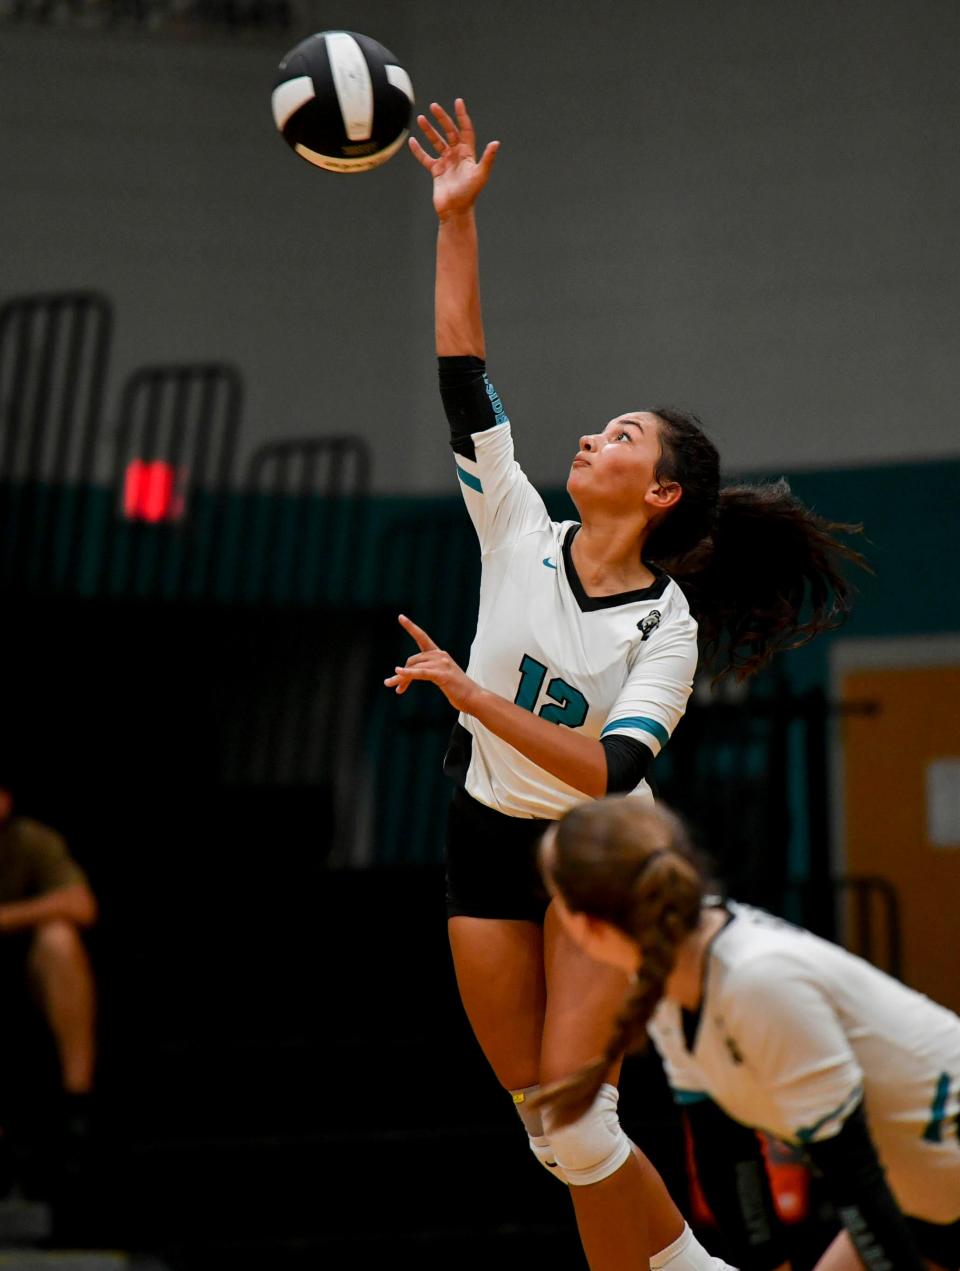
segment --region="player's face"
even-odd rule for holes
[[[552,903],[565,931],[585,954],[593,960],[622,970],[629,976],[635,975],[639,965],[639,951],[635,943],[616,927],[600,919],[579,911],[575,912],[568,908],[561,895],[556,894]]]
[[[658,418],[651,412],[628,412],[615,417],[599,432],[582,436],[568,476],[567,489],[576,502],[580,498],[593,502],[600,500],[612,510],[635,511],[639,502],[657,485],[655,472],[661,453]]]
[[[540,869],[548,891],[552,898],[552,905],[566,933],[583,952],[596,961],[618,968],[631,977],[636,973],[639,963],[639,949],[618,927],[580,911],[571,911],[553,880],[550,866],[553,848],[553,832],[550,828],[544,835],[539,852]]]

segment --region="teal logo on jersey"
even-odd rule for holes
[[[548,558],[544,558],[542,562],[544,566],[556,570],[558,566]]]

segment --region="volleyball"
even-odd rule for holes
[[[382,165],[405,144],[414,98],[410,76],[390,51],[368,36],[348,31],[325,31],[310,36],[292,48],[282,60],[272,94],[272,108],[275,125],[292,149],[304,160],[332,172],[349,173],[364,172]]]

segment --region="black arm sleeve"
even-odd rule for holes
[[[734,1121],[708,1098],[684,1108],[690,1130],[698,1180],[708,1204],[724,1237],[732,1245],[731,1254],[742,1271],[770,1271],[789,1260],[784,1228],[776,1210],[761,1144],[755,1131]]]
[[[644,777],[653,758],[653,754],[648,747],[635,739],[618,735],[600,738],[605,753],[607,768],[606,794],[625,793],[634,789]]]
[[[470,355],[440,357],[438,361],[440,391],[451,434],[450,444],[454,451],[472,460],[476,458],[472,434],[486,430],[498,424],[497,416],[491,397],[495,395],[486,376],[486,365],[483,359]]]
[[[925,1263],[913,1239],[908,1224],[888,1186],[885,1175],[869,1133],[862,1103],[847,1118],[840,1132],[833,1138],[805,1145],[808,1158],[823,1180],[826,1191],[866,1268],[894,1268],[898,1271],[924,1271]]]

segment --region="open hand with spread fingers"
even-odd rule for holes
[[[395,674],[384,680],[385,686],[395,689],[398,695],[404,693],[415,679],[434,683],[457,710],[471,713],[470,704],[481,690],[477,684],[469,677],[445,651],[441,650],[427,633],[415,623],[404,615],[399,615],[399,622],[415,641],[420,651],[408,658],[404,666],[395,668]]]
[[[439,103],[432,103],[430,108],[438,126],[422,114],[417,116],[417,122],[426,139],[436,152],[436,157],[431,156],[415,137],[411,137],[408,144],[412,153],[434,179],[433,203],[440,220],[469,211],[488,179],[500,144],[498,140],[489,142],[478,162],[476,155],[476,139],[473,125],[462,97],[455,100],[455,121]]]

